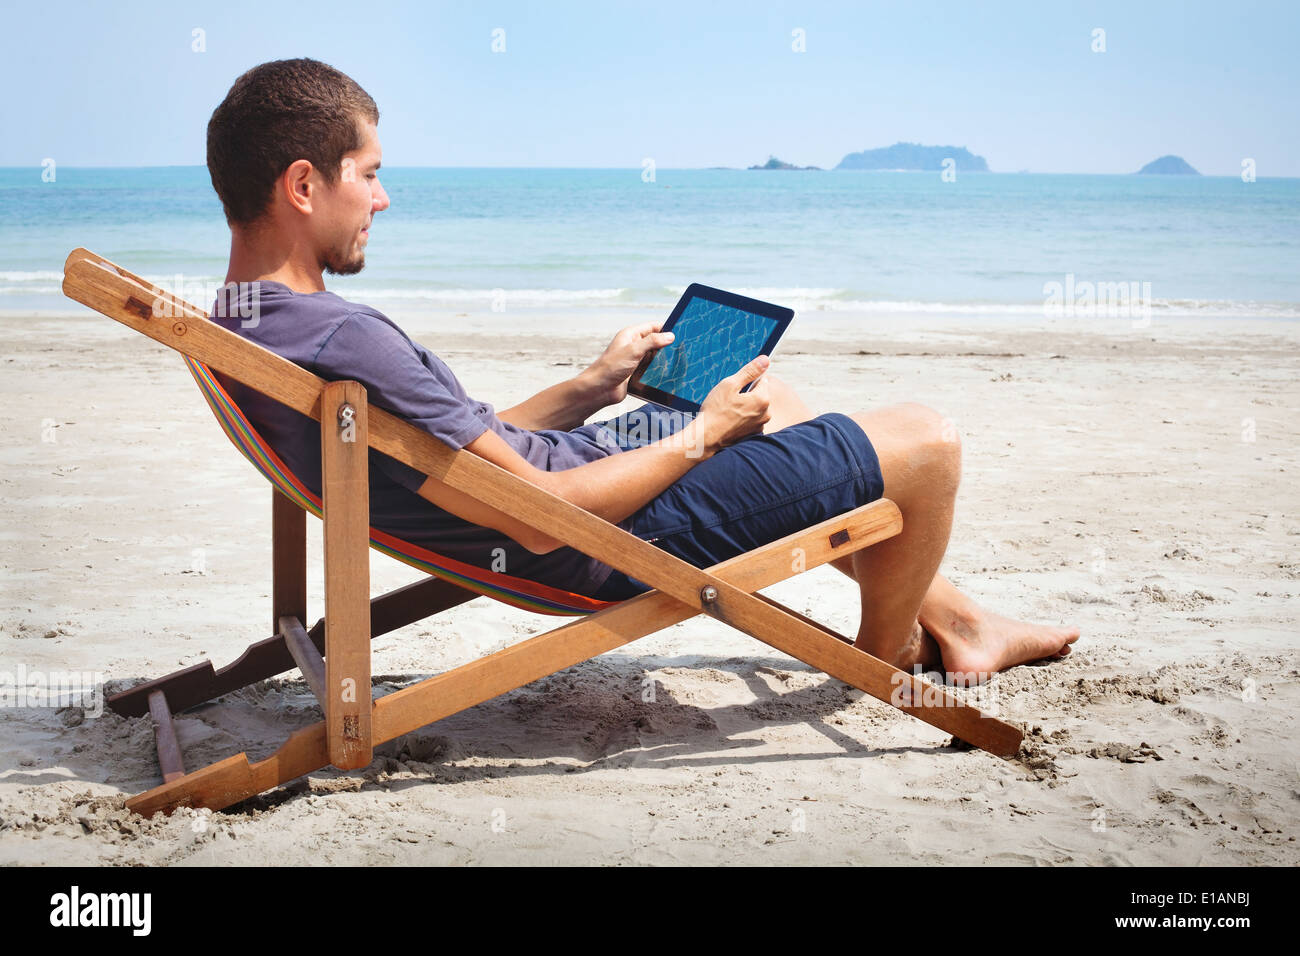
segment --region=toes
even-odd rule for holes
[[[1078,640],[1080,635],[1078,628],[1060,628],[1055,630],[1055,636],[1061,640],[1066,647]]]

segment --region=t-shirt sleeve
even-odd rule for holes
[[[404,333],[384,320],[362,313],[350,313],[322,344],[313,363],[318,374],[329,380],[353,379],[365,386],[368,401],[414,424],[454,449],[460,449],[488,430],[488,423],[473,412],[473,403],[448,367],[427,350],[418,349]],[[374,460],[388,475],[414,492],[428,477],[414,468],[381,453],[374,453]]]

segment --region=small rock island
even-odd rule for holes
[[[964,147],[942,146],[927,146],[919,144],[899,142],[891,146],[847,154],[835,169],[842,170],[937,171],[943,169],[944,160],[953,159],[956,170],[962,172],[988,172],[987,161],[982,157],[971,153]]]
[[[750,170],[819,170],[822,168],[815,166],[799,166],[782,161],[772,155],[766,163],[761,165],[754,165],[747,167]]]
[[[1137,174],[1144,175],[1202,175],[1181,157],[1174,155],[1166,155],[1152,161],[1141,168]]]

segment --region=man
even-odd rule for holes
[[[354,81],[325,64],[303,58],[262,64],[239,78],[208,123],[208,167],[233,235],[226,286],[242,291],[238,303],[220,295],[212,312],[216,321],[328,379],[356,379],[367,387],[369,401],[613,523],[702,568],[888,494],[905,517],[902,534],[833,563],[861,588],[862,617],[856,645],[901,668],[944,669],[956,682],[971,683],[1007,666],[1068,653],[1078,629],[1033,626],[984,611],[937,573],[948,539],[960,471],[960,444],[934,411],[918,405],[814,416],[790,387],[769,374],[765,355],[717,386],[689,422],[646,405],[616,420],[582,425],[596,411],[626,398],[627,379],[645,353],[671,341],[654,323],[622,329],[601,356],[579,375],[503,412],[469,397],[448,366],[377,311],[325,291],[322,275],[360,272],[374,216],[390,205],[379,179],[378,108]],[[615,601],[645,591],[648,586],[384,455],[371,451],[371,525],[468,564]],[[319,431],[311,420],[231,381],[223,381],[232,397],[290,468],[317,492],[320,487]]]

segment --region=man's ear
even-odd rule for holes
[[[312,211],[312,202],[315,197],[318,177],[312,163],[304,158],[294,162],[286,169],[280,180],[281,191],[292,210],[309,215]]]

